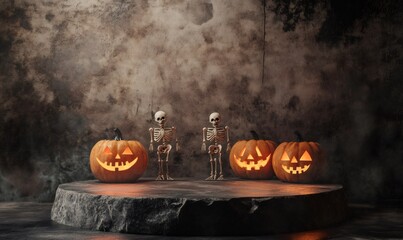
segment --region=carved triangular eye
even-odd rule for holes
[[[290,159],[287,153],[285,152],[284,152],[281,158],[282,161],[290,161]]]
[[[258,156],[261,157],[262,155],[261,151],[259,149],[257,145],[256,147],[256,151]]]
[[[246,152],[246,147],[244,148],[243,149],[241,152],[240,156],[244,156],[245,150]]]
[[[104,150],[104,154],[112,154],[112,152],[109,147],[106,147]]]
[[[129,149],[131,148],[127,147],[122,154],[123,155],[133,155],[133,152]]]
[[[312,161],[312,159],[310,155],[306,150],[301,157],[300,160],[301,161]]]

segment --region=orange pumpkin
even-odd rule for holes
[[[241,178],[254,179],[269,179],[273,177],[272,158],[273,153],[277,145],[273,141],[265,140],[243,140],[237,142],[232,148],[230,154],[230,165],[235,175]]]
[[[320,177],[322,169],[326,159],[322,150],[317,142],[283,142],[276,149],[273,156],[273,168],[276,176],[281,180],[286,182],[303,183],[308,183],[317,181]]]
[[[90,167],[93,174],[97,179],[103,182],[132,182],[138,179],[144,172],[147,166],[148,158],[146,150],[140,142],[132,140],[101,140],[95,144],[91,151],[90,158]]]

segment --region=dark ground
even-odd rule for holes
[[[161,239],[161,236],[136,235],[104,232],[90,231],[74,228],[57,224],[51,221],[50,214],[52,203],[12,202],[2,202],[0,205],[0,239]],[[305,232],[258,237],[262,239],[291,239],[295,240],[310,239],[403,239],[403,209],[402,205],[391,204],[377,207],[370,205],[349,204],[350,218],[339,226],[333,228],[316,230]],[[213,238],[203,237],[193,237],[193,239],[231,239],[235,237],[217,237]],[[257,237],[240,237],[236,239],[256,239]],[[176,239],[180,237],[164,237],[167,239]]]

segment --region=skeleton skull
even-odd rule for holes
[[[166,113],[163,111],[158,111],[157,113],[156,111],[154,118],[155,116],[155,121],[159,123],[160,124],[164,124],[166,120]]]
[[[217,127],[221,120],[220,115],[219,113],[215,112],[214,112],[210,114],[209,118],[210,124],[211,122],[213,126],[216,127]]]

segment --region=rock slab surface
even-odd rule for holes
[[[62,224],[94,230],[130,233],[172,235],[257,235],[286,232],[301,231],[326,227],[336,224],[344,220],[346,216],[346,205],[343,187],[338,185],[324,185],[290,184],[274,181],[253,181],[231,180],[215,182],[205,181],[178,181],[160,182],[144,180],[136,183],[126,184],[106,184],[95,181],[74,182],[60,185],[57,191],[51,214],[52,220]]]

